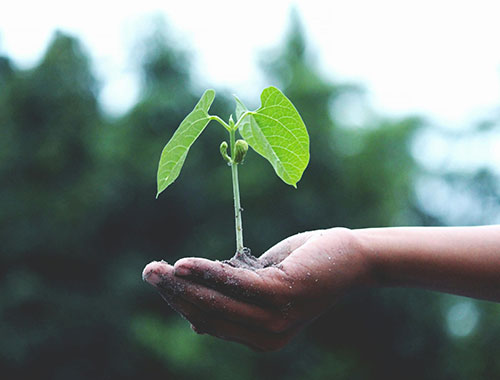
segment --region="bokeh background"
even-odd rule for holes
[[[239,89],[211,82],[196,69],[196,48],[178,40],[167,14],[147,19],[148,28],[129,31],[137,39],[128,61],[140,82],[134,101],[120,112],[106,108],[101,95],[106,81],[99,76],[91,52],[77,35],[63,31],[54,32],[40,59],[26,68],[4,51],[0,57],[0,375],[1,379],[135,379],[144,378],[183,379],[326,379],[500,379],[500,304],[412,289],[363,290],[349,295],[296,338],[288,347],[277,353],[257,353],[239,345],[195,334],[140,277],[143,265],[158,258],[173,262],[183,256],[200,256],[216,259],[230,258],[234,250],[233,216],[230,172],[217,151],[225,131],[211,124],[191,150],[179,180],[156,201],[155,196],[156,167],[162,147],[208,85],[219,91],[211,112],[227,118],[234,109],[231,93]],[[458,128],[435,122],[424,114],[386,115],[367,101],[363,84],[336,79],[321,67],[321,53],[308,33],[299,8],[282,7],[288,21],[279,41],[258,54],[259,85],[276,85],[297,105],[311,136],[311,162],[296,190],[282,183],[265,160],[250,151],[240,174],[246,244],[257,254],[289,235],[306,230],[338,226],[354,228],[411,225],[466,225],[500,223],[500,180],[499,175],[500,103]],[[212,43],[237,62],[237,46],[220,47],[215,39]],[[258,106],[258,99],[245,92],[239,95],[250,105]],[[385,60],[397,59],[397,48]],[[0,36],[10,32],[0,24]]]

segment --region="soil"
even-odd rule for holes
[[[262,262],[256,257],[251,254],[251,250],[245,246],[241,251],[237,251],[233,257],[229,260],[225,260],[222,262],[236,268],[241,268],[251,270],[255,270],[264,268],[269,266]]]

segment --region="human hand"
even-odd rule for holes
[[[336,300],[350,289],[369,282],[369,266],[350,230],[341,227],[298,234],[287,238],[270,249],[259,258],[258,262],[262,268],[255,270],[234,267],[226,263],[199,258],[183,258],[172,266],[163,261],[148,263],[143,272],[143,278],[158,289],[163,298],[177,311],[191,322],[193,330],[199,333],[205,333],[224,339],[239,342],[257,350],[266,351],[278,350],[284,346],[308,323],[328,309]]]

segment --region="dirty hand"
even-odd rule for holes
[[[177,311],[190,321],[194,330],[199,333],[205,333],[224,339],[239,342],[257,350],[270,351],[280,349],[309,322],[329,308],[337,299],[351,288],[362,285],[369,281],[369,266],[350,230],[342,228],[306,232],[289,237],[271,248],[258,259],[259,269],[254,270],[234,267],[226,263],[199,258],[183,258],[171,266],[164,262],[152,262],[144,269],[143,278],[158,289],[163,298]]]

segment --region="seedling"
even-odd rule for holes
[[[162,151],[157,174],[157,196],[178,178],[189,149],[211,120],[216,121],[226,129],[229,134],[229,144],[224,140],[220,146],[220,153],[231,169],[234,200],[236,242],[236,255],[249,254],[243,243],[242,213],[238,177],[238,165],[242,163],[249,146],[270,162],[279,178],[295,188],[309,162],[309,138],[306,127],[300,115],[289,99],[278,89],[274,87],[267,87],[261,94],[261,107],[254,111],[249,111],[236,96],[236,123],[231,115],[227,123],[218,116],[209,115],[208,111],[215,97],[215,90],[206,90],[193,110],[182,122]],[[235,140],[237,130],[242,139]]]

